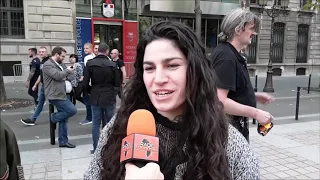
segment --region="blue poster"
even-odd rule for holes
[[[84,50],[84,44],[88,42],[92,43],[92,30],[91,21],[93,21],[89,18],[81,18],[77,17],[76,20],[76,26],[77,44],[77,53],[79,60],[79,62],[83,62],[84,60],[85,55]]]

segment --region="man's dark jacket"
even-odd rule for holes
[[[120,76],[115,62],[110,61],[105,55],[99,55],[87,62],[86,67],[84,72],[83,89],[84,96],[89,94],[89,105],[96,105],[102,108],[107,107],[116,103],[116,95],[118,90],[120,86]],[[91,81],[91,87],[89,84]]]

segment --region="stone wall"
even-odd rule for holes
[[[311,32],[310,44],[309,57],[309,63],[315,63],[320,64],[320,14],[315,14],[312,18],[311,28],[310,32]]]
[[[62,0],[23,0],[24,6],[24,11],[25,39],[1,39],[1,61],[20,61],[24,69],[30,61],[28,54],[28,48],[35,47],[46,46],[49,52],[56,46],[61,46],[67,50],[67,54],[73,54],[75,51],[75,36],[74,32],[75,14],[75,4],[74,0],[70,1]],[[13,81],[13,77],[6,76],[4,78],[6,82]],[[20,77],[21,80],[27,77]],[[69,61],[67,57],[65,61]]]
[[[299,68],[306,68],[306,75],[311,74],[320,74],[320,16],[306,11],[301,11],[300,4],[300,0],[290,0],[289,9],[289,14],[280,16],[275,18],[275,22],[282,22],[286,24],[285,29],[284,54],[283,63],[274,63],[273,66],[275,68],[282,68],[282,76],[292,76],[296,75],[296,70]],[[260,15],[262,21],[260,33],[258,38],[257,63],[255,64],[250,64],[251,72],[255,72],[251,75],[257,74],[261,76],[265,76],[266,74],[269,58],[271,23],[271,18],[265,13],[261,14],[256,5],[251,6],[251,11],[255,12],[259,17]],[[308,58],[307,63],[296,63],[297,38],[298,34],[298,24],[308,24],[310,29],[309,38],[309,47]]]

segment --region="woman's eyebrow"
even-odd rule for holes
[[[178,59],[182,60],[182,58],[180,57],[169,57],[171,58],[166,58],[162,60],[162,63],[168,63],[173,60]],[[151,65],[155,64],[151,61],[146,60],[146,61],[143,62],[143,64]]]

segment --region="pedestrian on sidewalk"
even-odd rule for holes
[[[85,105],[86,105],[84,101],[83,102],[82,92],[83,87],[82,83],[83,79],[83,69],[82,65],[78,63],[78,56],[75,54],[71,54],[69,58],[70,66],[74,67],[75,71],[75,79],[71,81],[71,83],[75,93],[75,99],[79,101]]]
[[[102,128],[108,123],[114,114],[116,103],[116,94],[120,86],[120,75],[116,66],[116,64],[108,59],[107,56],[109,52],[109,48],[107,44],[103,43],[99,45],[98,52],[98,56],[87,62],[84,75],[83,86],[83,90],[84,96],[89,96],[89,103],[92,109],[92,128],[93,150],[91,150],[92,155],[96,149],[99,138],[101,125],[102,123]],[[89,82],[92,82],[90,87]]]
[[[45,98],[43,82],[43,75],[42,71],[43,65],[50,57],[48,55],[47,48],[43,46],[39,48],[39,54],[42,59],[41,64],[40,71],[40,75],[32,88],[33,91],[38,91],[38,100],[37,98],[38,104],[34,112],[30,118],[25,119],[21,119],[21,122],[26,125],[31,126],[35,125],[35,121],[37,120],[43,109],[43,107],[45,103]],[[38,88],[39,87],[41,88]]]
[[[84,180],[109,179],[115,180],[126,179],[164,179],[168,180],[177,179],[192,180],[197,179],[210,180],[217,179],[221,180],[238,179],[259,180],[259,171],[258,162],[244,137],[234,128],[230,126],[217,96],[216,81],[214,73],[210,68],[210,62],[205,53],[205,47],[191,28],[179,22],[163,21],[151,25],[144,34],[137,47],[137,56],[135,64],[135,73],[126,86],[126,93],[116,116],[106,126],[102,131],[96,151],[87,171],[84,176]],[[141,169],[132,164],[120,164],[119,159],[121,152],[122,140],[126,135],[128,120],[131,113],[139,109],[145,109],[151,112],[155,118],[156,128],[156,135],[159,139],[159,162],[155,163],[149,163]]]
[[[19,147],[17,143],[16,137],[14,133],[11,128],[0,119],[0,180],[24,180],[24,173],[23,168],[21,164],[21,159],[20,154]]]
[[[126,75],[127,77],[126,72],[125,65],[123,60],[119,58],[119,51],[117,49],[113,49],[110,54],[111,57],[113,62],[115,62],[117,66],[118,72],[120,75],[120,83],[121,85],[118,93],[117,93],[119,98],[121,99],[122,97],[122,90],[125,85],[126,81]]]
[[[223,103],[225,112],[230,115],[231,124],[239,130],[247,140],[249,143],[249,127],[248,118],[253,118],[263,125],[270,123],[272,120],[272,115],[268,112],[256,108],[256,102],[267,104],[273,102],[274,98],[268,94],[259,92],[255,93],[249,77],[246,61],[240,53],[240,52],[244,47],[249,45],[254,35],[256,35],[260,27],[260,19],[253,13],[247,10],[241,8],[232,11],[224,17],[221,26],[221,32],[219,36],[220,43],[214,50],[211,58],[214,70],[219,80],[217,85],[218,87],[218,96],[221,102]]]
[[[54,123],[59,123],[59,147],[75,148],[75,145],[69,143],[68,138],[68,119],[76,114],[77,110],[73,103],[72,103],[68,94],[72,92],[72,86],[70,82],[75,78],[74,73],[74,68],[70,66],[71,67],[66,67],[66,65],[62,63],[65,58],[66,54],[66,50],[61,47],[55,47],[52,51],[52,57],[48,61],[44,63],[43,68],[43,79],[46,98],[50,101],[48,102],[56,107],[58,112],[53,113],[51,116],[51,121]]]
[[[83,94],[83,100],[86,107],[86,117],[85,119],[80,121],[79,124],[82,125],[87,125],[92,123],[92,111],[91,106],[89,102],[89,96]],[[84,69],[86,69],[86,66],[87,62],[91,60],[96,56],[93,50],[93,46],[90,42],[84,44],[84,51],[86,55],[84,59]]]
[[[38,103],[37,98],[38,100],[38,91],[32,89],[32,88],[36,82],[40,74],[40,67],[41,63],[39,58],[37,56],[37,49],[35,48],[30,48],[29,51],[29,57],[32,58],[32,59],[29,65],[30,68],[30,72],[28,76],[27,80],[25,84],[28,89],[28,94],[33,97],[35,104],[34,110],[35,109]]]

